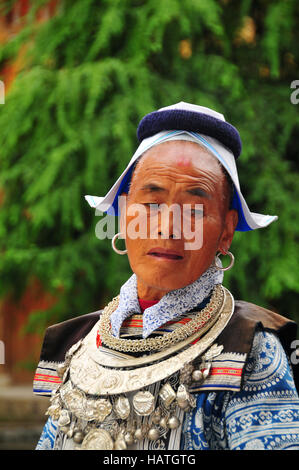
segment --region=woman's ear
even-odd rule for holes
[[[229,249],[231,245],[236,227],[238,223],[238,213],[236,210],[232,209],[227,212],[225,219],[225,222],[224,229],[220,238],[218,246],[218,252],[219,250],[222,254],[226,254]]]

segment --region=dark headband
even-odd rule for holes
[[[176,109],[161,111],[155,111],[148,114],[140,121],[137,131],[137,137],[140,142],[146,138],[150,137],[162,131],[173,130],[184,130],[209,136],[216,139],[231,151],[237,160],[242,150],[242,145],[240,135],[236,128],[227,122],[203,113]]]

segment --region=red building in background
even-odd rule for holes
[[[24,333],[24,328],[30,314],[37,310],[46,310],[55,303],[55,299],[46,292],[38,279],[33,279],[21,298],[17,300],[8,295],[0,300],[0,336],[2,356],[4,351],[5,364],[0,356],[0,379],[6,377],[11,383],[23,383],[32,382],[34,364],[38,362],[42,340],[41,335]],[[26,17],[32,2],[28,0],[17,0],[8,14],[5,10],[4,2],[0,2],[0,45],[9,41],[26,25]],[[0,79],[4,84],[5,95],[9,95],[9,90],[16,76],[25,64],[25,54],[27,45],[23,44],[16,58],[0,65]],[[36,22],[41,23],[48,20],[57,12],[58,0],[51,0],[36,12]],[[0,188],[0,211],[4,192],[3,188]]]

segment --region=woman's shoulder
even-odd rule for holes
[[[45,332],[41,353],[40,359],[55,362],[63,362],[66,352],[76,343],[87,335],[99,319],[102,310],[97,311],[75,317],[53,325],[48,327]]]
[[[296,329],[297,326],[295,322],[289,318],[278,313],[258,305],[246,301],[240,300],[235,300],[235,310],[233,318],[237,321],[242,321],[248,324],[252,324],[261,323],[265,329],[278,330],[286,326],[287,324],[289,328]]]
[[[292,341],[296,338],[297,328],[297,324],[291,319],[258,305],[248,302],[240,300],[236,300],[233,314],[225,329],[221,333],[220,338],[229,350],[233,351],[237,351],[241,353],[247,353],[251,348],[254,335],[256,331],[261,330],[272,332],[277,334],[284,347],[289,348]]]
[[[58,372],[59,367],[64,363],[65,359],[66,353],[88,334],[98,321],[102,310],[101,310],[75,317],[50,326],[46,329],[42,345],[40,357],[33,381],[33,390],[36,395],[50,396],[53,391],[61,384],[61,378]]]
[[[229,322],[216,341],[224,346],[224,352],[232,352],[240,354],[244,354],[248,357],[254,349],[254,342],[258,338],[273,337],[277,338],[290,361],[292,365],[296,386],[299,387],[299,368],[297,362],[291,360],[296,353],[296,346],[297,324],[291,319],[263,307],[245,301],[237,300],[235,304],[234,312]],[[259,331],[270,335],[271,336],[259,335]]]

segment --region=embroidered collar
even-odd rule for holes
[[[147,337],[155,330],[168,321],[172,320],[181,314],[191,310],[200,304],[209,295],[216,284],[222,283],[223,277],[223,273],[212,266],[202,275],[202,276],[192,283],[182,288],[171,291],[164,295],[161,300],[150,307],[145,309],[143,313],[143,338]],[[120,289],[120,295],[118,308],[111,314],[111,326],[113,335],[119,338],[120,329],[122,324],[125,319],[134,314],[142,313],[138,299],[137,288],[137,278],[134,273]]]

